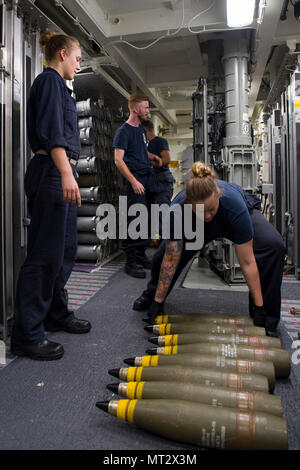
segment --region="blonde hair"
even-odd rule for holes
[[[135,93],[130,96],[128,100],[128,106],[130,111],[139,103],[143,101],[149,101],[149,97],[147,95],[140,93]]]
[[[202,161],[197,161],[190,168],[193,174],[187,183],[186,188],[186,198],[187,202],[202,201],[208,198],[213,194],[220,198],[221,192],[217,185],[216,180],[217,176],[214,170],[206,165]]]
[[[80,47],[79,41],[75,37],[62,34],[58,34],[51,30],[47,28],[41,35],[39,41],[40,46],[44,49],[45,58],[47,63],[51,62],[55,57],[59,50],[64,49],[68,52],[75,46]]]

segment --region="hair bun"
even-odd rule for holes
[[[200,161],[197,161],[191,166],[191,170],[193,174],[193,176],[203,178],[208,176],[215,177],[214,171],[209,167],[204,164],[204,163]]]
[[[41,34],[39,41],[40,44],[43,48],[47,44],[52,37],[56,35],[56,33],[48,28]]]

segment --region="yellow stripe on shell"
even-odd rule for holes
[[[127,381],[130,382],[140,381],[141,374],[143,369],[143,367],[130,367],[128,368],[127,377]]]
[[[118,418],[123,420],[126,421],[127,409],[130,400],[126,399],[123,399],[119,400],[117,408],[117,416]]]
[[[127,421],[132,424],[133,424],[134,420],[134,411],[136,404],[138,400],[130,400],[129,407],[128,405],[127,417]]]
[[[159,336],[164,336],[166,333],[166,324],[161,324],[160,323],[158,332]]]
[[[127,398],[132,399],[136,398],[136,391],[138,383],[139,382],[128,382],[127,386],[126,395]]]
[[[145,382],[138,382],[137,388],[136,391],[136,399],[142,399],[142,395],[143,389]]]

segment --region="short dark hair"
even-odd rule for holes
[[[142,122],[143,127],[147,128],[148,130],[152,131],[154,130],[154,126],[152,121],[150,120],[146,120]]]

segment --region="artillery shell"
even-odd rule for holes
[[[133,400],[124,399],[105,402],[97,402],[96,406],[102,410],[119,418],[134,424],[138,427],[172,440],[210,448],[252,450],[288,450],[287,424],[283,418],[265,413],[242,411],[237,411],[231,408],[216,407],[204,404],[179,400],[168,400],[164,399],[150,400]]]

